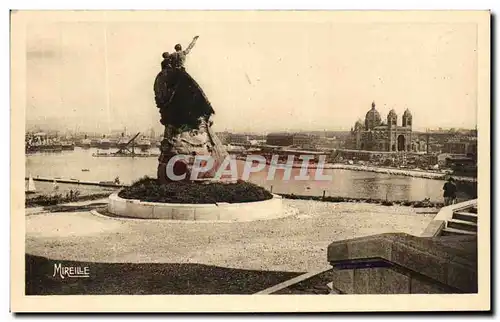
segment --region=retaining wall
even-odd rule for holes
[[[109,196],[108,211],[113,214],[123,217],[149,219],[209,221],[219,220],[222,221],[247,221],[278,218],[283,216],[283,208],[281,196],[273,195],[273,198],[268,200],[255,202],[237,203],[232,204],[228,203],[202,204],[180,204],[166,203],[144,202],[139,200],[125,199],[118,196],[118,191]]]

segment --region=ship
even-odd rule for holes
[[[161,155],[158,153],[147,153],[127,152],[123,151],[111,152],[104,152],[96,151],[98,152],[92,154],[93,157],[130,157],[134,158],[149,157],[157,157]]]
[[[100,143],[100,139],[91,139],[91,148],[99,148]]]
[[[79,146],[84,149],[89,149],[91,147],[92,141],[90,139],[86,138],[80,141]]]
[[[62,150],[62,144],[58,142],[52,142],[48,140],[47,141],[30,143],[30,144],[26,146],[26,153],[45,152],[61,152]]]
[[[99,142],[97,147],[100,149],[102,149],[106,150],[110,148],[111,144],[110,140],[106,138],[102,138]]]
[[[117,144],[117,148],[121,149],[122,148],[126,147],[128,143],[130,140],[131,139],[122,135],[120,139],[118,140]]]
[[[146,151],[151,148],[151,142],[147,139],[145,138],[141,138],[143,139],[138,140],[135,146],[141,149],[141,151]]]
[[[65,141],[63,142],[61,142],[61,150],[70,150],[68,151],[74,150],[75,146],[73,142],[69,142]]]
[[[135,152],[135,147],[137,147],[137,143],[135,141],[138,136],[141,133],[137,133],[133,138],[128,140],[124,146],[120,148],[117,152],[102,152],[98,151],[92,155],[95,157],[151,157],[153,156],[156,157],[160,155],[157,153],[139,153]],[[142,147],[150,147],[150,142],[148,141],[141,144]]]

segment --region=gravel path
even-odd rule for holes
[[[395,206],[388,207],[375,204],[337,203],[297,200],[284,200],[285,207],[299,210],[296,215],[274,220],[233,223],[174,222],[154,220],[127,220],[97,216],[87,212],[65,212],[42,214],[26,217],[26,253],[54,259],[95,262],[138,263],[192,263],[243,269],[297,272],[310,271],[326,267],[326,248],[332,241],[388,232],[404,232],[416,235],[420,234],[432,219],[435,214],[418,214],[414,208]]]

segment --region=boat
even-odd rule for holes
[[[143,151],[147,151],[151,146],[151,142],[148,140],[144,138],[139,140],[138,140],[136,144],[135,145]]]
[[[100,140],[98,144],[98,148],[101,149],[109,149],[111,144],[110,140],[105,138],[104,138]]]
[[[86,168],[80,170],[83,172],[89,172],[90,170]]]
[[[161,155],[158,153],[147,153],[127,152],[116,152],[112,153],[108,152],[104,152],[97,151],[97,152],[92,154],[93,157],[130,157],[134,158],[145,157],[157,157]]]
[[[73,142],[61,142],[61,149],[63,150],[67,150],[69,151],[74,150],[75,146]]]
[[[28,180],[28,184],[25,191],[27,195],[28,194],[32,194],[36,192],[35,182],[34,181],[31,175],[31,173]]]
[[[130,140],[130,138],[123,136],[118,140],[117,144],[117,148],[122,148],[126,147]]]
[[[91,142],[91,148],[99,148],[100,142],[100,140],[98,139],[92,139]]]
[[[89,149],[91,146],[92,142],[91,140],[86,138],[86,139],[81,140],[79,145],[80,145],[81,148],[85,149]]]

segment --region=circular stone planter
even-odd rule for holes
[[[118,191],[109,196],[108,207],[108,211],[112,214],[123,217],[133,218],[175,220],[204,221],[246,221],[270,219],[284,217],[282,197],[274,194],[272,199],[254,202],[235,203],[195,204],[183,204],[165,203],[147,202],[131,199],[125,199],[118,196]]]

